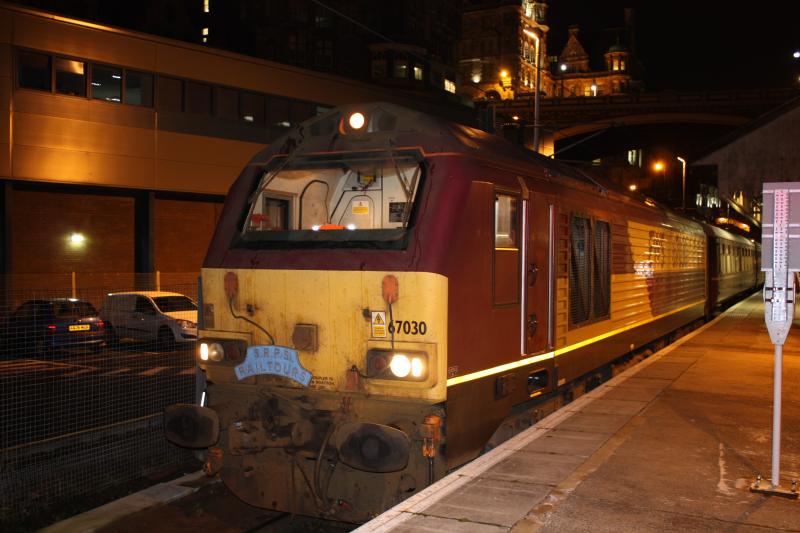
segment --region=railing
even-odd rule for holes
[[[197,273],[112,273],[94,274],[68,273],[17,275],[0,278],[0,404],[0,531],[40,527],[55,519],[100,504],[112,496],[125,494],[133,486],[139,487],[154,475],[168,475],[199,466],[191,453],[169,444],[163,437],[162,412],[170,404],[195,402],[194,333],[186,322],[178,325],[167,309],[131,310],[130,322],[114,324],[102,310],[108,293],[153,290],[169,291],[197,299]]]

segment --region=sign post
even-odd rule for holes
[[[798,499],[796,481],[789,490],[780,486],[780,453],[782,386],[782,349],[792,324],[795,305],[795,292],[794,273],[800,271],[800,182],[783,183],[765,183],[763,187],[762,244],[761,270],[765,272],[764,296],[766,325],[775,350],[773,404],[772,466],[771,484],[764,484],[760,475],[750,487],[750,491]]]

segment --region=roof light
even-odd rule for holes
[[[359,112],[354,112],[356,113],[351,114],[349,118],[349,123],[350,127],[356,130],[360,129],[364,126],[365,122],[365,118],[363,114]]]

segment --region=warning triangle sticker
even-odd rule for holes
[[[384,321],[381,315],[380,314],[376,314],[374,322],[374,324],[379,325],[383,325],[384,323]]]

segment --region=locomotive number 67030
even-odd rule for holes
[[[408,335],[425,335],[427,332],[427,325],[425,321],[418,321],[396,320],[389,324],[388,329],[390,333],[402,333]]]

